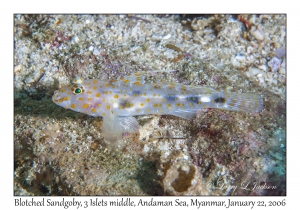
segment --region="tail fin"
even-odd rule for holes
[[[263,108],[263,102],[262,98],[258,95],[253,94],[241,93],[231,93],[227,94],[226,102],[225,103],[223,108],[222,106],[222,109],[236,111],[242,111],[246,112],[255,113],[261,111]]]

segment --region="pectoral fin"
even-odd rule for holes
[[[119,140],[120,142],[122,139],[122,127],[120,121],[118,117],[114,115],[111,115],[107,117],[103,117],[102,134],[104,138],[104,141],[109,144],[117,144]]]
[[[121,145],[122,143],[122,134],[126,132],[135,132],[139,130],[139,125],[137,121],[134,117],[121,117],[111,114],[110,116],[104,117],[103,116],[102,134],[106,143],[111,144]]]

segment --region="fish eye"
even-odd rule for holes
[[[76,88],[74,91],[75,94],[79,94],[82,93],[82,89],[80,88]]]

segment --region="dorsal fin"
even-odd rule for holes
[[[148,75],[154,76],[158,76],[158,75],[154,73],[172,72],[177,71],[175,70],[156,70],[154,71],[142,71],[136,72],[127,76],[125,76],[118,79],[122,81],[125,83],[127,83],[131,85],[136,84],[145,84],[145,77]],[[170,84],[162,80],[158,80],[156,83],[160,85]]]

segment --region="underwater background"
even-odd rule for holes
[[[286,18],[284,14],[260,15],[160,15],[39,15],[14,15],[14,195],[286,195]],[[149,115],[136,117],[140,126],[139,132],[124,135],[122,145],[113,147],[105,142],[101,133],[102,119],[93,117],[62,108],[52,102],[52,94],[63,85],[69,84],[77,76],[87,79],[98,79],[106,81],[143,71],[156,71],[159,70],[176,70],[169,73],[161,73],[160,78],[168,82],[173,82],[196,86],[205,86],[218,90],[261,95],[264,102],[264,109],[258,113],[253,114],[212,109],[199,110],[196,118],[189,120],[167,115],[163,116]],[[151,83],[154,79],[150,77],[147,82]]]

